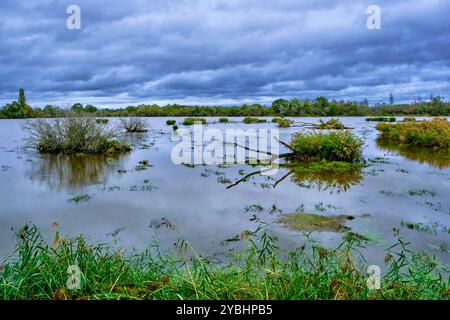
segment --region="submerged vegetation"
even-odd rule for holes
[[[347,131],[341,131],[337,132],[308,134],[295,134],[289,146],[295,151],[295,158],[302,160],[317,160],[340,161],[352,163],[357,163],[362,161],[362,141]]]
[[[91,154],[116,154],[125,153],[131,151],[131,147],[123,143],[116,139],[117,135],[116,131],[108,128],[98,123],[92,118],[86,118],[68,117],[59,119],[39,119],[28,123],[25,128],[29,136],[30,143],[42,153],[55,153],[76,154],[80,153]]]
[[[409,122],[400,123],[392,125],[380,123],[376,127],[380,134],[379,140],[384,142],[395,143],[406,146],[412,147],[433,148],[440,149],[444,151],[450,151],[450,122],[445,119],[436,118],[429,121]]]
[[[287,254],[280,253],[273,237],[262,227],[253,232],[247,232],[243,240],[248,244],[242,250],[229,254],[230,263],[215,263],[198,255],[187,241],[178,241],[175,252],[161,253],[157,248],[128,256],[105,245],[90,245],[81,237],[70,239],[61,238],[57,233],[51,247],[47,244],[35,227],[25,227],[18,231],[16,251],[12,258],[4,262],[0,271],[0,296],[4,299],[78,299],[82,300],[91,299],[217,299],[236,300],[259,299],[303,299],[307,300],[326,299],[350,299],[354,300],[377,299],[449,299],[448,268],[432,257],[411,250],[406,242],[397,237],[395,244],[387,249],[385,260],[388,268],[381,277],[381,290],[370,290],[367,285],[367,264],[359,259],[362,242],[348,233],[344,238],[344,242],[336,249],[327,249],[311,239],[298,249]],[[80,289],[67,290],[68,266],[77,265],[80,271]]]
[[[344,225],[347,221],[355,219],[353,218],[355,217],[347,215],[329,216],[315,214],[311,214],[300,212],[284,215],[279,219],[279,223],[283,224],[292,229],[298,231],[328,231],[341,232],[346,231],[350,229]]]

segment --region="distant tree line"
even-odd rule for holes
[[[293,99],[289,100],[281,99],[275,100],[270,108],[259,104],[226,107],[222,106],[187,106],[172,104],[164,106],[155,105],[147,105],[129,106],[125,108],[114,109],[108,108],[98,108],[89,104],[85,106],[80,103],[76,103],[67,108],[52,105],[48,105],[43,108],[33,108],[27,104],[24,89],[19,89],[19,99],[0,108],[0,118],[14,119],[19,118],[47,118],[64,117],[67,113],[78,114],[82,116],[109,117],[125,117],[129,116],[146,117],[156,117],[160,116],[171,117],[177,116],[188,117],[199,117],[212,116],[219,117],[248,116],[298,116],[302,117],[313,116],[391,116],[411,115],[450,116],[450,102],[440,97],[432,97],[426,101],[420,99],[410,104],[393,104],[393,94],[389,96],[390,104],[380,104],[369,108],[368,101],[358,102],[329,100],[324,97],[319,97],[314,100]]]

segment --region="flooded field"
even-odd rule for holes
[[[187,239],[201,255],[219,255],[242,245],[241,241],[264,221],[284,249],[289,250],[299,246],[305,239],[300,222],[296,221],[298,228],[288,228],[285,224],[291,213],[299,212],[336,218],[338,225],[326,224],[324,228],[313,227],[312,237],[331,247],[340,244],[344,231],[351,231],[369,240],[365,253],[369,264],[384,265],[384,249],[391,244],[395,229],[417,249],[436,255],[445,263],[450,263],[449,247],[450,209],[450,158],[427,150],[408,151],[377,143],[376,123],[360,118],[343,117],[339,119],[364,141],[363,154],[367,165],[360,170],[342,172],[338,174],[314,173],[281,168],[276,176],[253,175],[248,180],[228,189],[229,185],[257,169],[249,165],[174,165],[171,159],[171,151],[177,142],[172,139],[173,129],[165,124],[166,118],[148,118],[149,132],[136,134],[123,134],[123,138],[134,147],[132,152],[121,157],[41,155],[28,146],[22,120],[0,120],[0,257],[10,253],[14,249],[15,239],[12,228],[16,229],[27,223],[35,224],[50,241],[54,231],[51,225],[58,224],[60,233],[71,236],[82,234],[93,242],[110,242],[117,239],[117,245],[129,249],[140,249],[150,246],[156,239],[162,248],[170,248],[177,239]],[[207,125],[222,130],[229,128],[276,128],[269,118],[267,123],[254,124],[232,123]],[[280,140],[289,142],[293,133],[305,130],[297,127],[280,128]],[[118,125],[119,119],[110,119],[108,126]],[[306,122],[317,122],[318,118],[300,118]],[[229,118],[240,122],[243,118]],[[216,118],[207,118],[212,123]]]

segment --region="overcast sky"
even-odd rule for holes
[[[17,98],[18,87],[25,87],[30,105],[89,103],[101,106],[123,106],[144,103],[224,104],[245,103],[268,103],[277,98],[314,98],[322,94],[330,99],[369,100],[370,104],[387,101],[391,90],[397,102],[410,102],[418,96],[429,97],[430,93],[450,98],[450,0],[373,0],[369,1],[319,0],[226,0],[222,1],[120,0],[83,1],[29,0],[0,0],[0,106]],[[70,30],[66,27],[67,7],[73,3],[81,8],[81,30]],[[369,30],[366,23],[368,16],[366,9],[373,3],[381,8],[381,30]]]

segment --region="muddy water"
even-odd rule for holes
[[[283,249],[295,248],[304,241],[304,236],[277,223],[280,215],[301,210],[308,213],[327,215],[351,215],[356,218],[345,223],[352,231],[371,239],[365,253],[369,263],[383,265],[384,251],[392,242],[392,228],[398,228],[402,236],[410,241],[414,248],[435,254],[449,264],[450,190],[450,160],[434,152],[419,150],[415,152],[396,149],[376,142],[375,123],[367,122],[362,118],[340,118],[346,126],[354,128],[353,132],[364,140],[364,156],[369,166],[358,172],[338,175],[293,173],[273,188],[274,182],[287,173],[287,169],[283,169],[274,177],[257,175],[231,189],[225,189],[231,183],[256,169],[248,165],[208,166],[199,165],[193,168],[172,163],[170,153],[176,142],[171,140],[172,128],[165,125],[165,118],[149,118],[150,130],[146,134],[123,135],[135,148],[130,154],[118,158],[82,156],[72,157],[40,155],[26,145],[26,136],[22,128],[25,121],[0,119],[0,257],[13,250],[15,240],[11,228],[18,228],[29,222],[37,225],[50,241],[53,232],[51,226],[58,221],[61,234],[72,236],[82,234],[94,242],[106,242],[116,238],[120,246],[130,249],[143,249],[157,239],[162,247],[170,247],[179,237],[189,240],[198,252],[207,255],[224,252],[240,246],[242,242],[226,241],[248,230],[255,230],[260,220],[269,223],[270,231],[276,235]],[[329,246],[335,246],[342,240],[342,233],[328,232],[313,232],[314,238]],[[269,123],[252,125],[234,124],[214,124],[215,128],[274,128],[269,118]],[[401,224],[401,220],[428,225],[428,231],[411,230]],[[280,130],[281,139],[288,142],[293,133],[302,129],[292,127]],[[88,195],[77,202],[69,200],[83,195]],[[306,122],[317,122],[315,118],[301,118]],[[111,119],[110,125],[118,125],[118,119]],[[146,159],[151,166],[140,165]]]

